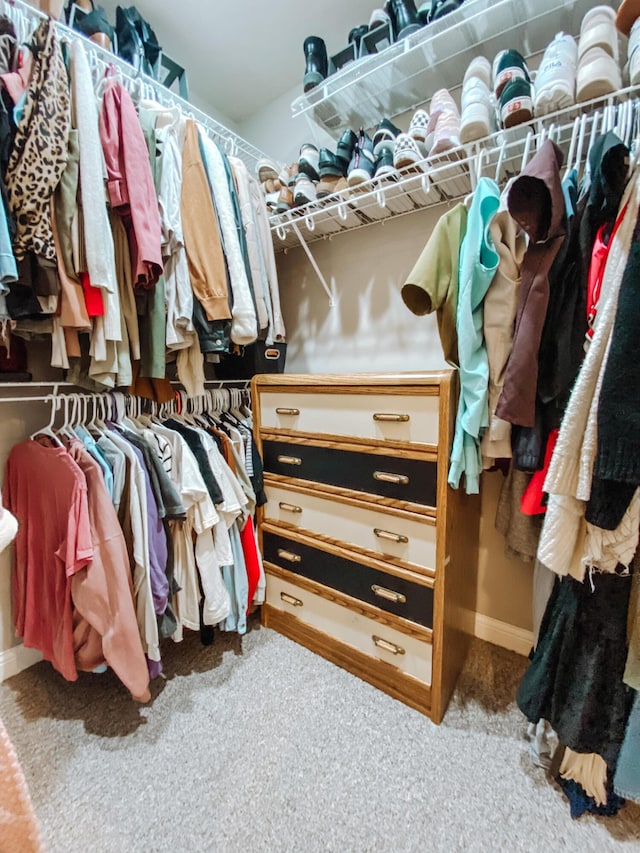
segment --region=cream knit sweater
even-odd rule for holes
[[[584,517],[591,490],[593,469],[597,451],[597,416],[600,392],[618,304],[618,296],[638,215],[640,199],[640,169],[636,168],[627,186],[621,205],[621,210],[628,201],[627,211],[611,243],[604,274],[605,287],[599,304],[595,332],[590,346],[567,407],[544,486],[550,496],[538,552],[538,559],[550,569],[560,575],[570,574],[580,580],[584,579],[587,552],[594,549],[587,546],[587,524]],[[628,520],[625,516],[616,536],[609,536],[603,541],[602,568],[606,570],[608,548],[613,549],[614,553],[627,553],[622,540],[628,532]],[[630,507],[632,514],[636,507]]]

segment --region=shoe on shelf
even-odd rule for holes
[[[535,78],[534,89],[535,93],[534,104],[534,111],[536,116],[546,115],[572,106],[575,102],[576,80],[578,49],[575,41],[571,35],[558,33],[545,50],[541,63]]]
[[[370,17],[368,27],[369,33],[380,27],[390,25],[392,24],[389,14],[382,8],[378,8],[373,10]]]
[[[369,27],[365,24],[354,28],[349,32],[348,39],[348,44],[355,43],[356,57],[360,57],[360,48],[362,37],[366,35],[369,31]]]
[[[533,95],[531,83],[521,77],[514,77],[503,88],[500,99],[500,116],[503,128],[508,128],[531,121],[533,117]]]
[[[306,143],[301,146],[298,163],[299,169],[299,173],[304,173],[313,180],[317,181],[319,177],[318,171],[319,165],[319,152],[315,145],[310,143]]]
[[[592,8],[584,15],[581,26],[578,50],[578,60],[593,47],[600,47],[611,55],[615,60],[619,62],[619,53],[618,32],[616,28],[616,12],[609,6],[600,5]]]
[[[424,159],[424,155],[415,139],[407,133],[401,133],[396,140],[393,162],[395,168],[400,169],[412,166]]]
[[[637,0],[622,0],[616,16],[616,27],[621,33],[630,38],[631,31],[634,24],[640,17],[640,6]],[[629,45],[628,56],[631,57],[631,47]]]
[[[337,144],[336,151],[336,157],[343,163],[345,172],[347,171],[352,158],[354,149],[358,142],[358,137],[352,130],[347,129],[342,134]]]
[[[461,142],[460,136],[461,120],[459,115],[449,110],[444,110],[439,115],[433,137],[433,141],[429,151],[429,157],[440,155],[460,146]]]
[[[429,22],[437,20],[458,9],[462,4],[463,0],[433,0],[429,18]]]
[[[374,178],[383,178],[396,173],[396,169],[394,165],[394,151],[389,148],[382,148],[376,160]]]
[[[373,151],[373,143],[370,137],[361,129],[348,171],[347,181],[349,187],[353,187],[370,180],[373,176],[375,171],[375,157]]]
[[[401,133],[401,130],[393,124],[390,120],[383,118],[376,128],[373,137],[374,154],[377,158],[383,150],[388,149],[393,155],[393,150],[397,136]]]
[[[299,164],[296,162],[283,168],[278,176],[283,186],[294,187],[295,179],[299,171]]]
[[[268,159],[261,159],[257,165],[257,173],[258,181],[262,184],[266,181],[272,179],[277,179],[279,176],[279,172],[278,168],[274,162]]]
[[[451,113],[459,120],[460,114],[456,103],[448,90],[443,88],[435,92],[430,103],[429,121],[427,126],[424,144],[426,152],[430,152],[433,146],[435,133],[440,117],[444,113]]]
[[[279,178],[274,179],[268,179],[263,183],[263,187],[265,194],[279,193],[283,185]]]
[[[284,186],[283,187],[277,197],[275,210],[279,214],[284,213],[291,209],[294,205],[294,196],[292,190]]]
[[[429,22],[432,4],[431,0],[427,0],[418,7],[417,11],[418,19],[419,23],[423,26],[427,25]]]
[[[329,176],[322,177],[316,186],[317,199],[322,199],[330,195],[339,194],[348,197],[348,188],[347,179],[342,176]]]
[[[427,136],[427,129],[429,125],[429,115],[424,109],[418,109],[415,112],[411,120],[408,130],[408,134],[415,140],[420,143],[424,144]]]
[[[461,99],[462,110],[460,121],[460,141],[465,144],[484,138],[496,130],[496,119],[491,90],[481,78],[473,77],[466,77],[463,85]]]
[[[294,202],[296,206],[299,206],[316,201],[317,197],[316,184],[306,173],[300,172],[296,178],[294,190]]]
[[[328,58],[325,41],[322,38],[314,36],[310,36],[305,39],[303,47],[306,63],[303,84],[304,92],[306,93],[321,83],[328,75]]]
[[[346,172],[342,160],[337,157],[329,148],[321,148],[319,154],[319,162],[318,173],[320,178],[341,177],[346,177]]]
[[[485,84],[488,89],[492,90],[492,68],[491,64],[487,58],[483,56],[476,56],[470,63],[465,73],[463,80],[463,87],[466,80],[472,77],[480,79]]]
[[[576,98],[578,102],[586,101],[605,96],[622,88],[622,76],[617,60],[612,57],[608,51],[599,46],[593,46],[579,57],[578,64],[576,86]]]
[[[516,50],[509,49],[500,51],[496,56],[493,65],[493,87],[496,98],[500,99],[503,90],[507,83],[513,79],[524,79],[527,83],[531,80],[525,58]]]
[[[415,4],[412,0],[386,0],[385,8],[391,19],[396,40],[399,41],[419,30],[422,26],[419,20]]]
[[[631,86],[637,86],[640,82],[640,17],[632,26],[629,34],[628,53],[628,70],[629,82]]]

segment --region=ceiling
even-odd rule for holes
[[[377,0],[318,0],[309,3],[302,0],[219,0],[183,0],[160,3],[156,0],[137,0],[136,7],[153,27],[166,54],[185,67],[194,101],[213,107],[238,124],[298,84],[301,94],[304,69],[303,41],[309,34],[325,38],[329,55],[334,54],[347,44],[348,33],[352,27],[367,22]],[[100,0],[111,21],[115,21],[116,1]]]

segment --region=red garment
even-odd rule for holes
[[[91,284],[89,274],[85,272],[80,272],[79,275],[82,287],[86,309],[89,317],[104,316],[104,303],[101,289]]]
[[[107,168],[108,178],[107,186],[112,208],[122,217],[127,229],[131,255],[134,290],[139,293],[154,287],[163,270],[161,225],[157,197],[145,138],[132,100],[129,94],[115,78],[109,78],[106,83],[100,118],[100,135]]]
[[[4,498],[6,506],[18,519],[19,529],[15,542],[15,561],[12,580],[13,616],[16,634],[24,639],[25,647],[38,649],[67,680],[77,680],[77,673],[74,656],[71,598],[71,578],[91,562],[93,553],[88,510],[86,481],[82,472],[63,447],[44,447],[38,441],[26,440],[13,447],[8,459],[4,484]]]
[[[520,509],[523,514],[531,516],[546,513],[546,506],[543,502],[544,490],[544,483],[558,436],[560,430],[554,429],[549,435],[545,452],[543,469],[535,472],[532,477],[527,488],[522,496]]]
[[[255,535],[252,518],[250,516],[240,534],[241,543],[245,561],[248,580],[248,600],[247,613],[249,612],[260,578],[260,568]]]
[[[613,237],[626,213],[627,205],[619,214],[607,242],[604,239],[605,234],[608,224],[603,225],[597,232],[594,244],[588,278],[587,313],[588,329],[586,335],[588,339],[592,339],[594,332],[594,327],[607,258]]]
[[[74,440],[69,443],[68,452],[85,475],[88,493],[88,508],[94,551],[92,563],[75,574],[71,584],[72,599],[77,610],[91,627],[102,639],[100,648],[94,638],[82,631],[79,619],[75,621],[75,637],[83,639],[82,648],[74,650],[80,654],[79,668],[91,671],[106,661],[137,701],[150,700],[149,675],[140,637],[134,605],[134,594],[126,543],[114,508],[106,488],[101,470],[80,441]],[[84,660],[80,667],[83,652]]]

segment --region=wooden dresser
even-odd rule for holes
[[[465,657],[475,611],[479,501],[447,487],[447,476],[457,397],[457,373],[447,372],[361,375],[258,375],[252,382],[255,433],[264,459],[266,502],[257,519],[268,580],[262,622],[440,722]]]

